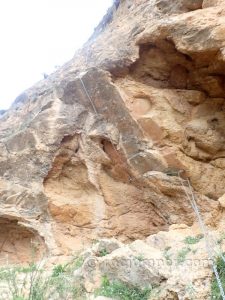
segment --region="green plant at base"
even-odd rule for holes
[[[196,297],[196,291],[194,285],[191,283],[187,285],[185,289],[188,294],[190,298],[190,300],[194,300]]]
[[[218,257],[215,262],[216,264],[217,270],[222,284],[224,291],[225,289],[225,263],[221,257]],[[221,293],[220,295],[220,290],[218,286],[217,279],[216,281],[215,275],[213,275],[211,283],[211,299],[216,300],[222,300]],[[224,253],[223,254],[224,256]]]
[[[70,261],[67,263],[63,265],[60,264],[55,266],[53,269],[52,277],[56,277],[60,274],[65,273],[70,273],[78,269],[83,265],[84,261],[84,257],[82,256],[79,256],[75,257]]]
[[[166,260],[167,265],[172,265],[171,254],[169,254],[169,249],[170,251],[171,247],[166,247],[164,250],[163,255]]]
[[[52,277],[58,277],[60,274],[65,273],[66,269],[66,266],[59,264],[60,265],[56,265],[53,269],[52,273]]]
[[[28,273],[33,272],[35,271],[37,267],[35,263],[31,263],[27,266],[23,267],[17,266],[19,267],[15,267],[15,270],[19,272],[20,273]]]
[[[119,281],[112,281],[111,283],[107,277],[103,277],[101,287],[95,291],[95,295],[97,296],[101,296],[110,297],[120,300],[147,300],[149,297],[152,290],[152,286],[151,288],[147,288],[141,289],[137,287],[131,286],[129,286]]]
[[[217,244],[221,245],[222,243],[225,239],[225,233],[222,233],[220,237],[217,242]]]
[[[183,248],[178,252],[177,257],[177,263],[180,264],[184,262],[186,258],[187,254],[192,250],[188,247],[185,247]]]
[[[72,292],[72,296],[73,298],[71,299],[77,299],[75,300],[81,299],[86,299],[86,297],[84,298],[84,296],[86,292],[84,286],[80,284],[77,284],[77,285],[73,287]]]
[[[184,239],[184,243],[186,244],[190,244],[189,245],[198,243],[204,236],[201,234],[198,235],[194,237],[190,236],[188,236]]]
[[[92,245],[94,245],[100,242],[99,241],[98,239],[93,239],[92,241]]]
[[[10,266],[0,269],[0,281],[6,284],[7,288],[7,299],[12,300],[42,300],[55,299],[59,300],[64,299],[82,299],[84,292],[84,288],[78,283],[74,283],[73,269],[70,264],[62,265],[58,265],[54,267],[52,273],[44,269],[44,265],[41,263],[38,265],[32,264],[27,267],[16,267]],[[75,261],[75,266],[80,265],[82,260],[80,259]],[[1,294],[0,297],[1,300]]]
[[[142,261],[144,261],[144,257],[143,254],[139,254],[141,255],[135,256],[135,257],[137,260],[141,262]]]
[[[84,262],[84,258],[83,256],[79,256],[79,257],[74,258],[71,263],[69,263],[67,267],[68,267],[69,270],[76,270],[80,268],[83,264]]]
[[[99,252],[99,256],[102,257],[107,255],[110,253],[106,250],[108,249],[103,248],[105,249],[101,249]]]

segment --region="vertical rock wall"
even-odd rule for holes
[[[222,213],[217,199],[225,193],[225,179],[224,175],[225,161],[224,135],[225,121],[225,99],[224,26],[225,6],[224,1],[183,1],[145,0],[131,1],[126,0],[115,3],[89,40],[73,59],[46,79],[20,95],[9,110],[0,114],[0,214],[10,216],[18,222],[12,225],[20,231],[20,224],[34,231],[36,236],[44,241],[51,254],[68,254],[101,237],[116,237],[125,242],[146,237],[161,230],[167,230],[171,224],[180,223],[190,225],[195,221],[192,209],[187,201],[178,174],[181,170],[184,178],[189,178],[196,194],[197,201],[206,221],[212,226],[217,226]],[[2,247],[1,254],[6,248]]]

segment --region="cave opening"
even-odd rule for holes
[[[10,219],[2,217],[0,219],[0,265],[15,264],[24,264],[37,261],[44,255],[45,249],[44,243],[41,237],[37,233],[26,227],[19,224],[18,220]]]

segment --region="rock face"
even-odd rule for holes
[[[169,232],[160,232],[147,238],[145,241],[137,240],[128,245],[124,245],[113,240],[101,240],[89,250],[81,254],[84,258],[83,265],[74,273],[75,279],[82,281],[86,289],[89,293],[93,292],[101,283],[102,277],[105,276],[111,281],[116,280],[122,281],[129,286],[135,286],[141,288],[148,287],[150,282],[154,286],[149,299],[165,300],[190,299],[209,299],[211,275],[211,264],[205,251],[204,240],[196,231],[196,228],[191,228],[183,225],[171,228]],[[194,240],[193,244],[188,244],[189,239],[195,237],[199,237]],[[101,249],[105,249],[105,256],[101,255]],[[219,234],[214,232],[214,236]]]
[[[205,222],[214,227],[222,226],[220,221],[223,211],[217,200],[225,194],[225,42],[225,2],[204,0],[150,0],[122,0],[115,2],[90,39],[72,60],[54,73],[19,96],[9,110],[0,114],[0,219],[2,232],[0,254],[4,258],[6,254],[12,260],[22,261],[16,254],[24,248],[24,255],[28,260],[30,245],[34,242],[39,244],[39,256],[47,251],[52,255],[67,255],[99,238],[115,237],[125,243],[144,238],[159,231],[167,230],[171,224],[181,223],[192,225],[196,218],[186,196],[181,180],[189,178]],[[9,251],[12,239],[16,245],[13,251]]]

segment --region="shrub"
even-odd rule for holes
[[[106,250],[108,249],[103,248],[105,249],[102,249],[100,250],[98,255],[101,257],[108,255],[110,253]]]
[[[195,244],[199,242],[204,236],[201,234],[198,235],[194,237],[190,236],[188,236],[184,239],[184,243],[189,244]]]
[[[177,263],[180,264],[184,262],[186,258],[187,254],[192,250],[188,247],[186,247],[182,248],[178,253],[177,258]]]
[[[142,254],[137,255],[139,256],[135,256],[136,259],[141,262],[144,261],[144,255]]]
[[[219,274],[220,279],[224,290],[225,290],[225,263],[221,257],[218,257],[215,262],[216,264],[217,270]],[[213,275],[211,285],[211,299],[218,300],[223,300],[220,293],[220,289],[219,289],[217,281],[215,277],[215,275]],[[223,254],[224,256],[224,253]]]
[[[78,283],[74,283],[73,274],[74,269],[81,265],[83,258],[77,258],[70,263],[63,265],[57,265],[54,267],[52,272],[49,272],[44,269],[44,264],[42,263],[38,265],[36,264],[31,264],[27,267],[21,267],[11,266],[0,269],[0,281],[6,285],[5,294],[8,293],[4,299],[15,300],[45,300],[52,299],[56,300],[67,299],[82,299],[84,292],[83,286]],[[1,294],[0,297],[1,300]]]
[[[170,255],[169,250],[172,248],[170,247],[166,247],[164,250],[163,255],[166,260],[167,265],[172,265],[172,264],[171,253]]]
[[[66,269],[66,267],[60,264],[55,266],[54,267],[52,273],[52,277],[57,277],[63,273],[65,273]]]
[[[147,288],[141,289],[137,287],[127,285],[119,281],[114,281],[110,282],[107,277],[103,277],[101,287],[95,291],[95,295],[98,296],[103,296],[108,297],[115,298],[119,300],[147,300],[149,297],[152,290],[152,286],[151,288]]]
[[[68,271],[71,270],[73,271],[78,269],[83,265],[84,261],[84,257],[83,256],[79,256],[77,257],[76,257],[70,262],[66,265],[66,267]]]

